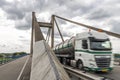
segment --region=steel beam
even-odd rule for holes
[[[38,22],[38,23],[40,27],[45,27],[52,28],[52,23],[42,22]]]
[[[56,17],[69,22],[82,26],[83,26],[90,29],[97,31],[105,32],[106,33],[111,36],[113,36],[119,38],[120,38],[120,34],[119,34],[112,32],[108,31],[98,28],[84,24],[70,20],[56,15],[53,15]]]
[[[61,32],[57,23],[56,19],[55,18],[55,23],[57,27],[59,33],[62,40],[63,43],[64,41],[64,40]]]
[[[53,14],[52,18],[52,22],[51,20],[52,25],[52,29],[51,38],[51,48],[55,47],[54,46],[54,18],[55,18]]]
[[[32,12],[32,24],[31,37],[31,47],[30,52],[32,56],[33,52],[33,46],[34,42],[42,40],[44,40],[44,38],[39,26],[39,22],[38,24],[35,14],[35,12]]]

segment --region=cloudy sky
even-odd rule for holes
[[[49,22],[52,14],[58,15],[75,21],[83,23],[100,28],[120,34],[120,26],[119,28],[120,22],[120,0],[30,0],[0,0],[0,43],[0,53],[3,52],[9,52],[24,51],[29,52],[30,48],[30,44],[31,28],[31,14],[33,10],[34,12],[35,10],[38,21],[47,22]],[[88,29],[74,25],[64,21],[57,19],[57,21],[62,32],[65,37],[65,39],[76,34],[81,32],[88,31]],[[117,44],[120,44],[120,39],[116,38],[110,37],[113,44],[113,48],[115,52],[120,52],[120,46]],[[55,39],[56,37],[55,43],[59,43],[60,41],[57,30],[55,33]],[[42,29],[45,34],[46,30],[44,29]]]

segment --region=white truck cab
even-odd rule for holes
[[[105,72],[110,71],[113,69],[113,57],[112,52],[111,43],[109,39],[109,38],[106,33],[100,32],[83,32],[85,33],[80,33],[76,35],[75,40],[75,60],[78,68],[80,68],[80,69],[84,67],[86,69],[96,71],[101,71]]]

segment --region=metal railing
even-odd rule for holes
[[[71,68],[73,67],[64,66],[64,68],[68,73],[73,75],[77,77],[81,80],[107,80],[105,79],[103,78],[105,77],[102,77],[88,73],[86,73],[82,71],[75,69]],[[108,80],[109,80],[109,79],[108,78]]]

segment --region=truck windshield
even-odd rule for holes
[[[111,50],[111,45],[110,41],[91,41],[90,44],[90,48],[93,50]]]

